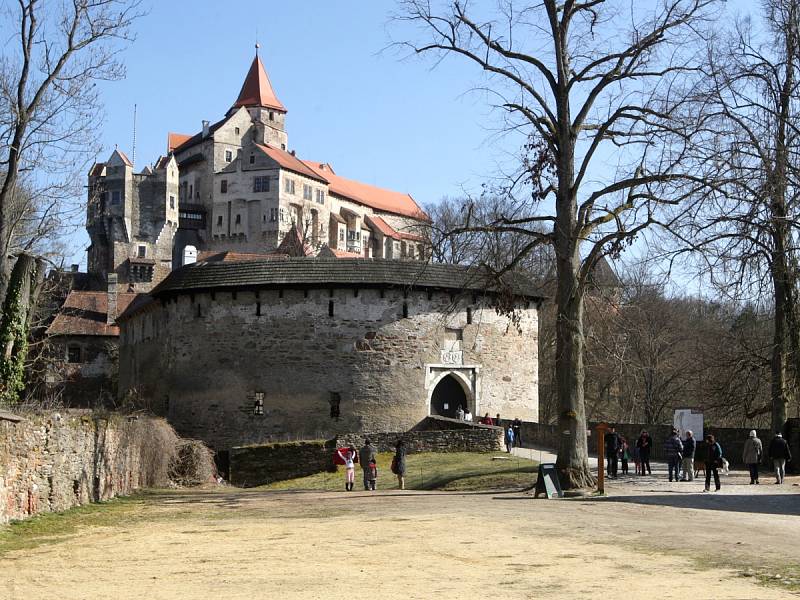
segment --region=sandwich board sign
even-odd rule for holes
[[[535,488],[535,493],[534,498],[538,498],[540,493],[544,493],[548,499],[556,497],[563,498],[563,492],[561,488],[555,464],[551,463],[543,463],[539,465],[537,482]]]

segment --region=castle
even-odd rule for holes
[[[88,252],[88,273],[124,291],[149,291],[175,269],[210,253],[231,251],[239,253],[426,260],[429,255],[423,234],[428,218],[410,195],[387,190],[339,176],[330,164],[300,159],[289,147],[286,125],[287,110],[277,97],[257,52],[236,100],[222,119],[214,123],[203,121],[201,131],[193,135],[168,133],[167,154],[138,173],[124,152],[117,148],[106,162],[94,164],[89,173],[87,227],[91,242]]]

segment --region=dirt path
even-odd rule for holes
[[[726,554],[734,564],[750,565],[754,556],[762,565],[780,565],[797,558],[795,545],[800,536],[800,496],[789,488],[749,499],[756,513],[743,513],[733,485],[728,495],[710,496],[682,492],[666,493],[654,482],[652,493],[631,484],[610,499],[595,501],[535,501],[521,494],[365,493],[330,493],[211,491],[160,495],[119,527],[91,529],[68,541],[0,558],[0,598],[119,599],[303,598],[348,599],[496,598],[585,597],[601,588],[623,591],[626,598],[640,593],[665,597],[778,599],[798,597],[776,587],[767,588],[728,569],[711,569],[696,560]],[[678,498],[684,506],[672,506]]]

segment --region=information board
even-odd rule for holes
[[[534,497],[537,499],[540,493],[544,493],[548,499],[556,497],[563,498],[563,492],[561,488],[555,463],[543,463],[539,465],[538,474]]]

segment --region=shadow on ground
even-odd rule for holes
[[[800,495],[783,493],[750,495],[742,494],[716,494],[711,492],[706,494],[656,494],[625,496],[615,496],[590,499],[594,502],[604,502],[664,506],[678,508],[768,514],[779,515],[800,516]]]

